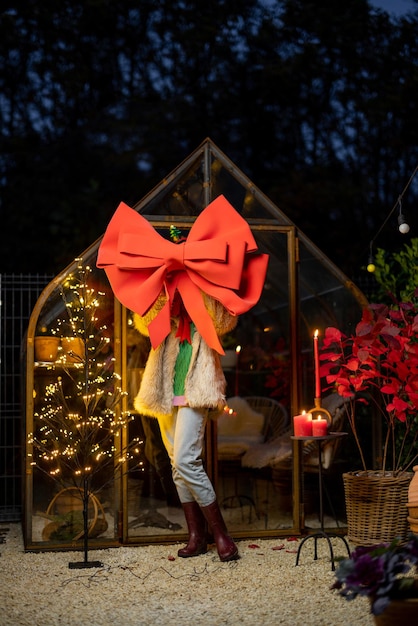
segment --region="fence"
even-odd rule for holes
[[[40,274],[0,274],[0,521],[17,521],[21,519],[22,511],[22,446],[24,431],[21,390],[24,371],[22,359],[22,344],[32,310],[42,290],[52,279],[54,275]]]

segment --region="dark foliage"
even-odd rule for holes
[[[366,0],[350,0],[344,3],[299,0],[268,2],[252,0],[206,2],[109,0],[25,0],[3,0],[0,18],[0,142],[0,182],[2,226],[0,233],[0,272],[58,271],[101,235],[119,200],[134,204],[208,136],[328,255],[351,276],[367,263],[368,244],[389,212],[418,161],[418,127],[415,122],[418,91],[418,14],[397,20],[371,8]],[[377,242],[384,247],[399,247],[406,239],[397,233],[396,214]],[[412,186],[403,204],[413,234],[417,227],[414,206],[418,192]]]

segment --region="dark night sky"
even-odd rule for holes
[[[414,10],[414,9],[418,8],[417,4],[412,0],[369,0],[370,4],[376,7],[384,10],[395,15],[401,15]]]

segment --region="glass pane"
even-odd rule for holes
[[[186,530],[184,517],[173,481],[170,461],[162,441],[157,419],[139,414],[134,408],[134,401],[140,387],[142,376],[150,348],[150,340],[134,328],[132,312],[128,312],[127,323],[126,361],[127,367],[128,410],[134,418],[129,427],[129,441],[138,440],[139,460],[130,463],[127,479],[127,526],[129,538],[164,536],[171,537],[176,534],[184,534]],[[160,230],[160,234],[168,237],[168,231]]]
[[[222,193],[237,211],[247,220],[253,220],[272,219],[272,213],[256,197],[252,191],[253,187],[232,163],[224,163],[217,159],[214,159],[211,164],[211,183],[212,197],[215,198]],[[276,223],[280,223],[279,219]]]
[[[160,216],[175,216],[180,218],[187,216],[196,216],[205,208],[205,203],[203,169],[203,162],[200,156],[174,178],[170,177],[166,180],[164,185],[157,190],[150,196],[146,198],[146,203],[140,203],[138,210],[142,213],[155,217]]]
[[[157,419],[134,413],[134,419],[130,427],[130,438],[136,437],[140,440],[141,462],[129,470],[127,480],[127,526],[129,539],[138,538],[171,538],[175,540],[175,535],[184,535],[186,527],[182,510],[172,478],[170,461],[162,441]]]
[[[327,326],[335,326],[347,333],[354,328],[358,321],[360,313],[359,303],[351,292],[327,267],[307,246],[300,242],[299,248],[300,260],[299,282],[300,300],[300,322],[302,381],[302,408],[308,409],[312,407],[315,393],[314,381],[313,338],[315,330],[319,331],[319,343]],[[325,381],[321,381],[324,389]]]
[[[314,253],[312,249],[300,241],[299,248],[300,261],[299,280],[300,306],[300,341],[301,345],[300,370],[301,409],[309,410],[314,407],[314,399],[316,395],[315,382],[313,344],[314,332],[318,330],[320,346],[326,326],[337,326],[345,332],[350,332],[359,319],[360,305],[349,288],[332,272],[322,258]],[[342,475],[345,467],[346,447],[349,443],[347,437],[330,441],[322,445],[322,460],[324,468],[324,495],[323,500],[325,516],[324,524],[335,528],[339,524],[344,526],[344,493]],[[315,444],[309,443],[303,445],[304,489],[304,503],[307,526],[318,526],[319,519],[318,451]],[[347,431],[348,425],[345,421],[345,414],[342,399],[327,388],[326,381],[320,380],[320,406],[327,411],[332,422],[330,429],[334,431]]]
[[[241,316],[234,332],[224,339],[224,346],[228,348],[226,356],[221,358],[227,382],[227,407],[217,422],[218,442],[218,496],[230,532],[274,530],[293,527],[292,502],[292,472],[286,471],[286,481],[279,482],[275,476],[275,466],[284,459],[291,460],[290,420],[290,360],[289,341],[290,333],[289,314],[287,234],[273,231],[260,231],[255,228],[255,236],[261,252],[275,253],[270,258],[267,277],[261,299],[251,311]]]
[[[51,292],[39,315],[34,341],[35,349],[33,401],[33,431],[28,433],[28,444],[32,454],[33,481],[32,522],[31,541],[56,546],[77,542],[82,546],[84,533],[83,500],[88,514],[89,543],[93,543],[115,538],[115,509],[114,470],[116,443],[122,420],[120,407],[121,391],[115,368],[113,333],[114,329],[114,299],[104,273],[80,262],[74,271],[67,274],[63,282]]]
[[[187,166],[179,169],[178,177],[168,177],[164,185],[146,198],[146,203],[141,203],[136,207],[140,212],[154,217],[161,216],[175,216],[179,218],[189,216],[195,217],[201,213],[206,205],[204,167],[204,160],[200,155]],[[273,212],[262,203],[254,192],[254,188],[247,179],[230,161],[218,159],[211,154],[208,175],[210,182],[210,195],[213,200],[222,194],[243,217],[248,220],[275,219],[278,224],[289,224],[289,221],[281,220],[280,212]]]

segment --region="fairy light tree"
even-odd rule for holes
[[[136,438],[128,444],[123,444],[129,439],[123,434],[132,418],[128,410],[122,410],[122,397],[127,394],[122,390],[120,377],[114,370],[115,359],[110,348],[111,337],[107,325],[103,318],[103,300],[106,294],[93,286],[90,276],[93,271],[79,259],[76,273],[68,276],[61,288],[61,294],[65,307],[65,316],[56,320],[55,334],[71,340],[66,352],[62,351],[58,361],[63,373],[46,386],[43,399],[34,415],[36,427],[33,433],[28,434],[32,450],[32,463],[65,488],[70,483],[79,491],[83,504],[84,563],[70,563],[70,567],[101,566],[98,561],[88,562],[88,511],[90,494],[103,488],[103,469],[111,466],[113,476],[127,461],[141,456],[140,441]]]

